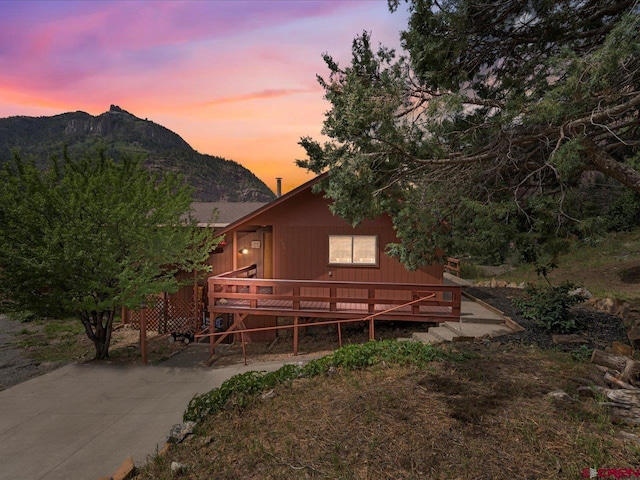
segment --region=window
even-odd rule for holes
[[[353,235],[329,235],[329,264],[377,265],[377,236]]]

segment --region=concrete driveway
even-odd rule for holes
[[[176,367],[182,362],[176,357],[171,362],[161,366],[137,367],[120,367],[88,364],[67,366],[0,392],[0,479],[94,480],[112,474],[127,457],[132,456],[137,466],[163,446],[171,426],[182,421],[182,415],[190,399],[197,393],[203,393],[217,387],[233,375],[250,370],[276,370],[282,363],[258,363],[211,369]],[[195,345],[184,352],[194,352]]]

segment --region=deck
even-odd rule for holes
[[[219,336],[212,349],[229,333],[243,333],[268,329],[294,328],[294,351],[296,351],[297,328],[323,324],[337,324],[339,333],[341,324],[356,321],[368,321],[370,325],[370,335],[373,339],[374,320],[385,321],[440,322],[460,320],[461,308],[461,290],[459,285],[436,285],[293,280],[252,278],[251,266],[237,271],[208,278],[208,293],[210,325],[219,314],[234,314],[234,324],[225,332],[215,334],[211,331],[200,336]],[[255,329],[245,328],[243,321],[250,315],[264,315],[276,317],[290,317],[294,319],[293,325],[266,327]],[[299,319],[308,319],[304,324],[299,324]]]

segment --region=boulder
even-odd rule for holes
[[[568,292],[568,295],[573,296],[580,296],[586,300],[593,298],[592,294],[589,290],[584,287],[580,287],[575,289]]]
[[[187,422],[176,424],[171,428],[167,441],[171,443],[179,443],[183,442],[185,438],[189,435],[193,433],[196,423],[192,421],[187,421]]]

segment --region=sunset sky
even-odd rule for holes
[[[406,26],[407,12],[389,13],[386,0],[192,1],[1,1],[0,6],[0,118],[17,115],[46,116],[80,110],[97,116],[114,104],[141,118],[148,118],[176,132],[198,151],[231,159],[243,164],[274,189],[276,176],[283,177],[283,191],[288,191],[313,177],[294,165],[294,160],[305,156],[297,143],[302,135],[319,138],[324,113],[329,107],[314,76],[328,74],[321,55],[326,51],[343,64],[349,62],[351,41],[364,30],[371,32],[374,42],[397,47],[400,30]]]

